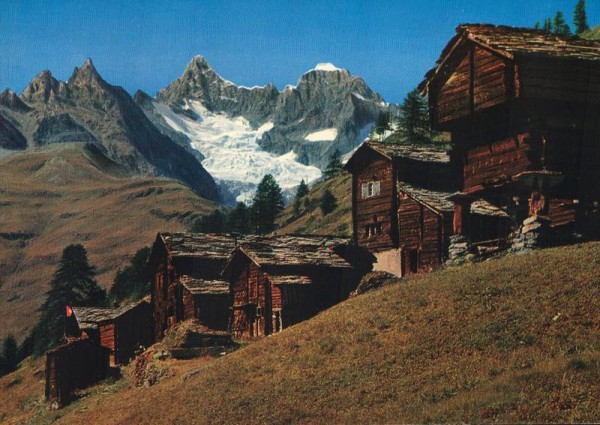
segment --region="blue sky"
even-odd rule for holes
[[[400,102],[406,93],[416,86],[426,71],[431,67],[458,24],[464,22],[483,22],[531,27],[535,22],[562,9],[571,25],[572,11],[577,0],[516,0],[323,1],[200,1],[182,0],[175,2],[147,0],[112,1],[0,0],[0,90],[9,87],[19,92],[41,70],[50,69],[57,78],[64,80],[88,57],[92,58],[99,71],[109,83],[122,86],[133,94],[138,87],[152,95],[180,75],[192,56],[202,54],[220,75],[238,84],[249,86],[273,83],[280,88],[297,82],[300,75],[320,62],[331,62],[363,78],[388,101]],[[600,0],[587,0],[587,9],[590,25],[600,24]]]

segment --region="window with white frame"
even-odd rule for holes
[[[372,181],[367,183],[363,183],[361,187],[361,191],[362,197],[363,199],[376,196],[380,194],[380,181]]]

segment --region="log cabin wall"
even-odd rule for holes
[[[194,303],[195,311],[194,316],[200,323],[209,328],[215,330],[227,331],[229,326],[230,318],[230,296],[225,294],[203,294],[194,296]]]
[[[236,338],[244,337],[249,338],[264,336],[271,333],[271,325],[270,314],[271,310],[270,295],[265,274],[257,265],[246,257],[241,255],[236,255],[232,261],[236,261],[233,267],[232,293],[233,301],[233,333]],[[264,319],[269,316],[269,320]]]
[[[168,312],[174,309],[173,300],[169,298],[170,273],[173,269],[170,263],[170,258],[162,245],[159,245],[154,256],[151,266],[154,271],[151,283],[151,301],[153,308],[155,339],[160,340],[164,335],[164,333],[168,327]]]
[[[153,311],[152,307],[149,303],[142,301],[116,318],[114,321],[114,360],[115,364],[127,364],[142,347],[148,347],[154,343],[154,331],[152,315]]]
[[[403,275],[422,271],[429,271],[443,262],[447,254],[449,236],[452,234],[452,213],[443,214],[436,212],[411,198],[407,194],[400,193],[399,198],[398,222],[400,244],[402,251],[402,269]]]
[[[47,400],[58,402],[61,406],[72,400],[73,390],[84,388],[94,384],[107,377],[109,370],[109,351],[89,339],[77,339],[68,342],[46,353],[46,378],[45,395]]]
[[[394,177],[392,162],[381,156],[377,156],[363,169],[356,176],[353,189],[356,200],[353,204],[355,219],[354,223],[356,239],[358,244],[365,247],[374,252],[383,251],[397,246],[396,225],[393,212],[396,204]]]

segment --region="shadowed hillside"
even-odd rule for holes
[[[282,234],[289,233],[310,234],[352,236],[352,178],[349,173],[343,172],[337,176],[325,181],[318,183],[311,187],[307,197],[308,203],[306,204],[304,199],[301,200],[299,214],[295,215],[293,202],[287,206],[277,219],[275,223],[279,226],[277,233]],[[337,209],[324,216],[319,206],[319,201],[326,190],[330,190],[337,201]]]
[[[203,366],[194,361],[178,363],[194,371],[186,375],[184,369],[148,389],[128,388],[122,381],[88,391],[88,395],[59,413],[41,413],[45,419],[60,417],[59,423],[400,423],[449,422],[487,423],[496,422],[594,422],[600,415],[600,322],[597,312],[600,307],[600,242],[506,257],[416,276],[341,303],[316,317]],[[21,370],[0,380],[4,387],[19,377],[29,383],[32,371]],[[13,414],[36,415],[40,407],[22,407]],[[10,388],[11,393],[21,391],[18,382]]]
[[[0,324],[0,338],[12,331],[20,340],[36,321],[35,311],[43,302],[50,278],[56,267],[63,248],[70,243],[81,243],[88,250],[89,261],[99,269],[98,281],[105,289],[110,285],[118,268],[126,265],[137,249],[151,244],[158,231],[181,231],[196,217],[209,212],[214,208],[214,204],[196,195],[186,186],[171,179],[151,177],[133,177],[120,165],[108,158],[92,145],[74,143],[54,146],[14,154],[0,160]]]

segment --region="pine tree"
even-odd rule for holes
[[[130,261],[130,264],[123,269],[118,270],[112,286],[109,293],[112,303],[118,305],[126,301],[135,301],[140,299],[147,295],[149,278],[147,271],[146,263],[152,250],[148,247],[144,247],[136,252]]]
[[[585,4],[585,0],[579,0],[575,7],[574,14],[575,33],[578,35],[590,29],[587,20],[586,8]]]
[[[375,126],[375,131],[380,137],[384,134],[386,130],[390,130],[390,114],[389,112],[381,111],[378,116]]]
[[[208,215],[206,215],[195,221],[190,230],[194,233],[222,233],[226,231],[226,224],[227,217],[220,209],[216,209]]]
[[[412,144],[425,143],[431,141],[432,133],[430,127],[427,105],[425,100],[416,89],[407,94],[400,108],[401,114],[399,121],[399,133],[405,138],[407,142]]]
[[[235,208],[231,210],[228,216],[227,223],[228,231],[237,232],[242,234],[246,234],[250,233],[250,212],[247,206],[242,202],[238,202]]]
[[[64,334],[65,306],[102,306],[107,304],[106,292],[100,288],[94,279],[97,270],[89,264],[85,248],[79,244],[67,246],[63,251],[59,265],[52,278],[50,284],[51,288],[47,293],[47,298],[40,309],[41,313],[39,321],[34,330],[34,354],[41,355],[48,349],[60,342]]]
[[[4,338],[2,349],[3,369],[0,374],[6,374],[16,370],[18,363],[17,343],[13,335],[9,335]]]
[[[539,21],[535,21],[537,22],[535,23],[533,28],[537,30],[541,29],[541,25],[540,25]]]
[[[309,190],[308,186],[304,180],[305,179],[302,179],[296,193],[296,199],[299,199],[309,194]]]
[[[343,169],[343,165],[341,161],[341,155],[340,151],[336,149],[330,156],[328,164],[324,172],[325,179],[329,179],[340,173]]]
[[[326,189],[320,199],[319,204],[323,216],[324,216],[332,212],[337,206],[337,201],[331,191]]]
[[[561,11],[557,11],[553,22],[554,32],[555,34],[566,35],[570,35],[571,33],[570,29],[564,17],[564,15]]]
[[[253,202],[251,209],[251,214],[255,231],[259,234],[269,233],[275,229],[275,220],[277,216],[283,209],[284,205],[282,192],[280,187],[274,178],[271,174],[266,174],[259,184]]]
[[[554,29],[553,26],[552,20],[551,18],[547,18],[544,22],[543,30],[548,33],[552,33]]]

